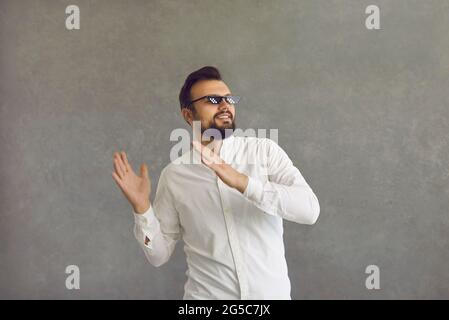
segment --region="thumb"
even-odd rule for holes
[[[141,163],[141,169],[140,167],[141,172],[141,176],[147,179],[149,179],[148,173],[148,169],[147,165],[143,163],[142,165]]]

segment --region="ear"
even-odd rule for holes
[[[182,108],[181,110],[181,114],[182,116],[189,125],[192,126],[193,120],[193,115],[191,110],[187,108]]]

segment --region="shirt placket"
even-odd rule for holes
[[[241,247],[239,241],[232,210],[230,204],[227,194],[226,190],[227,186],[223,183],[219,177],[217,177],[217,183],[220,195],[226,227],[229,239],[231,250],[234,260],[240,291],[242,301],[248,299],[248,281],[247,276],[244,270],[244,261],[242,258]],[[220,157],[226,161],[225,156],[226,150],[224,150],[224,143],[220,150]]]

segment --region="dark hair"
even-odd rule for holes
[[[180,92],[179,97],[180,105],[181,109],[184,108],[190,108],[189,103],[190,105],[191,97],[190,92],[193,85],[197,82],[203,80],[222,80],[220,73],[218,69],[212,66],[205,66],[195,71],[188,75]]]

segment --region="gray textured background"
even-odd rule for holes
[[[162,168],[169,162],[170,132],[176,127],[188,128],[179,115],[178,92],[188,73],[207,64],[218,66],[232,91],[244,97],[237,111],[238,125],[244,128],[279,128],[279,142],[313,188],[321,203],[321,215],[316,225],[308,226],[285,222],[286,252],[294,299],[364,299],[449,298],[449,168],[449,34],[449,1],[396,0],[392,1],[270,1],[0,1],[0,211],[0,298],[117,299],[181,299],[187,269],[181,241],[170,261],[159,269],[148,264],[132,233],[131,209],[111,177],[113,151],[126,150],[134,167],[145,161],[149,166],[154,190]],[[378,4],[381,11],[381,30],[371,32],[364,27],[366,5]],[[77,3],[81,12],[81,30],[65,30],[65,6]],[[76,263],[81,270],[81,290],[65,289],[65,266]],[[365,289],[365,266],[378,264],[381,274],[381,291]]]

